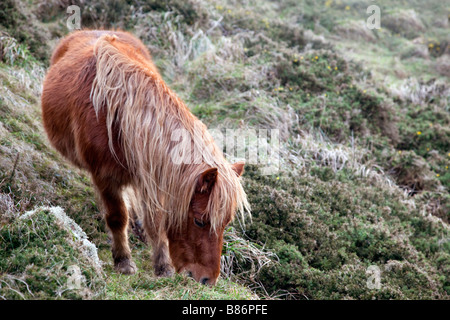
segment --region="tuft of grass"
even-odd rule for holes
[[[214,287],[202,285],[186,275],[177,274],[168,278],[155,276],[152,268],[150,250],[141,244],[135,244],[132,250],[133,258],[139,271],[134,275],[130,276],[115,273],[110,257],[111,253],[106,249],[101,250],[99,254],[102,260],[106,261],[105,271],[109,276],[106,280],[106,299],[123,300],[220,300],[226,299],[237,300],[242,300],[259,299],[256,295],[243,285],[236,283],[224,278],[220,278]]]

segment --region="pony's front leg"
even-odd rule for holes
[[[144,216],[144,227],[147,234],[150,239],[151,244],[153,253],[153,263],[154,271],[156,276],[165,277],[169,277],[173,275],[174,271],[171,260],[169,252],[168,244],[168,240],[165,232],[158,232],[158,227],[155,227],[159,225],[159,216],[153,216],[152,218],[150,214],[146,213]]]
[[[105,215],[106,223],[112,235],[112,255],[114,262],[114,266],[117,271],[123,274],[134,274],[137,270],[136,266],[131,257],[131,251],[128,244],[128,212],[119,189],[113,187],[114,183],[96,183],[105,207]]]

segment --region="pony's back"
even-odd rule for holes
[[[150,54],[147,48],[137,39],[127,32],[119,31],[97,30],[83,30],[81,31],[77,31],[62,39],[53,52],[50,62],[50,65],[53,65],[59,61],[70,48],[75,48],[75,46],[83,45],[93,45],[96,40],[103,35],[107,34],[110,35],[114,35],[119,38],[122,42],[127,44],[134,48],[138,53],[147,59],[151,60]]]
[[[44,81],[42,97],[42,108],[43,122],[50,141],[54,147],[73,163],[80,167],[91,170],[100,170],[110,172],[116,172],[126,175],[119,167],[108,147],[108,137],[106,129],[106,115],[101,112],[96,115],[90,96],[93,82],[96,75],[96,58],[94,54],[94,47],[98,39],[106,34],[117,38],[117,42],[125,48],[124,52],[132,58],[138,60],[145,60],[149,66],[154,67],[151,61],[151,57],[146,47],[137,39],[128,33],[120,31],[106,31],[84,30],[75,32],[63,39],[55,49],[51,58],[51,66]],[[122,157],[119,145],[115,145],[117,156]]]

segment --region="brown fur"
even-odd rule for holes
[[[140,217],[153,248],[154,267],[156,275],[169,275],[174,267],[176,271],[189,271],[198,282],[215,284],[219,273],[223,229],[233,218],[236,210],[242,213],[250,209],[239,179],[243,171],[243,162],[231,165],[227,162],[202,123],[194,116],[184,104],[165,84],[151,60],[149,52],[139,40],[127,32],[86,30],[76,32],[63,39],[54,51],[51,60],[51,66],[45,79],[42,97],[42,107],[44,127],[53,146],[74,164],[89,171],[104,205],[106,223],[113,237],[112,254],[117,271],[130,274],[137,270],[132,260],[127,238],[129,215]],[[170,159],[175,149],[201,151],[203,161],[199,163],[188,163],[176,164]],[[187,141],[178,143],[171,140],[171,133],[178,129],[184,129],[191,138]]]

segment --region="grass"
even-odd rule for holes
[[[206,286],[200,284],[184,274],[176,274],[170,278],[163,278],[155,276],[151,262],[151,248],[141,242],[132,234],[131,239],[133,260],[134,260],[139,271],[133,276],[126,276],[115,272],[112,262],[110,248],[105,246],[99,252],[100,259],[105,262],[104,266],[104,270],[107,275],[106,280],[106,292],[105,299],[132,300],[136,299],[141,300],[246,300],[260,299],[259,297],[244,284],[239,284],[241,278],[223,272],[217,283],[214,287]],[[225,245],[229,250],[225,250],[223,258],[227,257],[230,261],[232,254],[228,251],[238,252],[238,254],[245,254],[251,246],[237,236],[235,231],[228,231],[225,236]],[[257,248],[252,254],[246,254],[247,258],[256,260],[258,258],[269,260],[261,249]],[[229,241],[231,238],[235,242]],[[242,245],[235,245],[239,243]]]
[[[137,274],[130,279],[130,277],[114,273],[111,266],[104,269],[110,275],[106,281],[106,294],[105,299],[120,300],[224,300],[251,300],[258,299],[257,295],[253,293],[246,287],[229,281],[225,279],[219,279],[217,284],[213,287],[204,286],[196,282],[191,278],[184,275],[177,274],[170,278],[159,278],[152,275],[152,266],[140,270],[144,267],[138,265],[139,270]],[[105,253],[109,258],[110,252]]]

